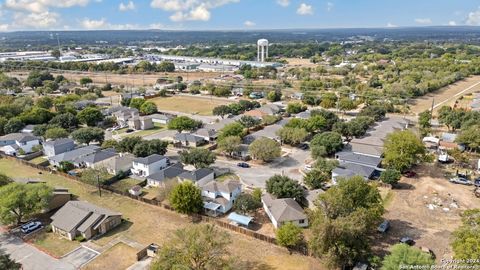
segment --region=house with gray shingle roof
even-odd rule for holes
[[[308,221],[307,217],[302,208],[295,200],[291,198],[275,199],[272,195],[267,193],[262,196],[263,207],[266,213],[276,229],[289,222],[290,222],[300,227],[308,227]]]
[[[33,148],[40,145],[40,139],[28,133],[11,133],[0,137],[0,150],[4,152],[5,154],[15,156],[19,154],[19,152],[29,153],[33,152]]]
[[[204,138],[190,133],[177,133],[174,138],[174,142],[178,144],[181,144],[181,146],[188,147],[197,147],[206,144],[207,142]]]
[[[201,187],[202,191],[202,195],[204,203],[204,207],[207,211],[215,216],[219,213],[226,214],[233,206],[233,204],[237,198],[241,193],[241,186],[240,182],[232,180],[228,180],[224,182],[211,181]]]
[[[139,158],[133,160],[133,165],[131,170],[133,174],[138,176],[145,177],[149,176],[162,170],[166,168],[169,164],[169,159],[163,155],[154,154],[147,157]]]
[[[75,166],[79,167],[81,164],[77,162],[78,159],[96,152],[100,150],[100,147],[93,145],[83,147],[79,148],[69,151],[50,157],[48,157],[49,163],[55,166],[59,166],[61,162],[65,161],[68,162],[72,162]]]
[[[340,162],[339,166],[332,171],[332,181],[335,185],[337,183],[338,179],[343,178],[349,178],[355,176],[360,176],[366,179],[367,180],[371,178],[374,174],[376,170],[376,168],[374,167],[346,162]]]
[[[99,164],[104,161],[113,157],[117,156],[117,154],[114,149],[106,149],[102,150],[96,151],[90,154],[83,156],[74,160],[81,167],[91,168],[95,168],[100,167]]]
[[[54,140],[45,142],[43,145],[44,154],[48,157],[52,157],[59,154],[69,151],[71,151],[75,149],[75,144],[73,140],[68,138],[61,138]]]
[[[104,234],[117,226],[121,224],[122,214],[103,208],[97,206],[85,201],[69,201],[51,217],[52,221],[51,225],[52,227],[52,231],[70,240],[74,240],[77,236],[82,235],[85,239],[89,239],[95,236]]]
[[[194,171],[186,171],[178,176],[180,182],[186,181],[190,181],[194,183],[196,185],[200,187],[201,187],[208,183],[209,182],[214,180],[214,172],[212,169],[206,168],[202,168]]]
[[[150,175],[147,178],[147,185],[152,186],[164,186],[165,182],[166,181],[170,179],[176,179],[176,177],[188,171],[183,169],[183,165],[180,163],[176,163],[160,171]]]

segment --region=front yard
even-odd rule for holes
[[[61,237],[52,232],[42,231],[31,240],[32,244],[42,250],[43,250],[56,257],[60,257],[72,251],[81,245],[78,241],[71,241],[67,239]]]
[[[93,269],[91,270],[102,269],[125,269],[136,262],[136,255],[137,251],[133,248],[127,245],[122,243],[118,243],[103,253],[86,265],[83,269],[86,270]]]

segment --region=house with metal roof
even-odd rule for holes
[[[70,240],[74,240],[78,236],[82,235],[85,239],[89,239],[95,236],[104,234],[121,224],[122,214],[103,208],[97,206],[85,201],[69,201],[51,217],[52,221],[51,225],[52,231]]]
[[[208,182],[213,181],[215,176],[213,170],[208,168],[202,168],[192,171],[186,171],[179,175],[178,176],[179,181],[181,182],[185,181],[189,181],[193,182],[196,186],[201,187],[208,183]]]
[[[75,144],[73,140],[68,138],[61,138],[54,140],[45,142],[43,145],[43,149],[44,153],[47,157],[52,157],[59,154],[74,150],[75,148]]]
[[[163,155],[154,154],[147,157],[139,158],[133,160],[133,164],[131,171],[136,176],[146,177],[150,175],[160,171],[166,168],[169,164],[169,159]]]
[[[207,183],[201,187],[202,191],[201,192],[203,198],[205,210],[215,216],[219,214],[224,214],[231,210],[233,204],[237,198],[241,193],[241,185],[239,181],[228,180],[224,182],[211,181]]]
[[[302,208],[294,199],[290,198],[276,199],[271,195],[267,193],[262,196],[263,207],[265,211],[275,228],[279,228],[286,223],[290,222],[295,225],[301,227],[308,227],[308,221],[307,217]]]

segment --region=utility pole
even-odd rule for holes
[[[102,195],[101,188],[100,184],[99,175],[97,175],[97,184],[99,192],[99,196],[101,197]]]
[[[435,101],[434,97],[432,100],[432,104],[430,112],[430,117],[429,122],[431,127],[432,126],[432,122],[431,124],[433,117],[433,113]]]

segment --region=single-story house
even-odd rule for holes
[[[116,175],[120,173],[121,172],[127,172],[131,170],[133,166],[133,161],[135,160],[135,156],[134,156],[130,154],[125,154],[121,153],[121,154],[113,156],[113,157],[106,159],[98,164],[98,167],[102,167],[106,168],[109,174]]]
[[[101,235],[121,224],[122,215],[120,213],[105,209],[84,201],[69,201],[51,217],[52,221],[51,225],[52,231],[70,240],[74,240],[77,236],[82,235],[85,239],[89,239],[97,235]]]
[[[302,208],[295,200],[291,198],[275,199],[271,195],[267,193],[262,196],[263,207],[265,211],[275,228],[278,228],[285,224],[285,223],[290,222],[300,227],[308,227],[308,221],[307,217]]]
[[[133,174],[138,176],[145,177],[160,171],[166,168],[169,164],[169,160],[167,157],[156,154],[154,154],[147,157],[142,158],[138,158],[133,161],[133,167],[131,170]]]
[[[44,154],[48,157],[52,157],[59,154],[74,150],[75,148],[75,144],[73,140],[68,138],[62,138],[54,140],[45,142],[43,145]]]
[[[218,136],[218,132],[214,129],[204,128],[197,130],[194,135],[195,135],[202,138],[206,141],[211,142],[216,140]]]
[[[49,162],[54,166],[59,166],[61,162],[65,161],[70,162],[72,162],[76,167],[80,166],[80,165],[76,160],[80,158],[91,154],[96,152],[100,150],[100,147],[93,145],[83,147],[74,149],[75,150],[65,152],[54,156],[52,157],[48,157]]]
[[[335,158],[341,162],[344,162],[367,166],[375,168],[379,166],[382,160],[382,158],[373,156],[370,156],[358,153],[347,151],[342,151],[335,154]]]
[[[185,147],[197,147],[206,144],[207,142],[204,138],[193,134],[187,133],[177,133],[175,136],[174,141],[175,143],[180,144]]]
[[[339,166],[332,171],[332,181],[335,185],[336,184],[338,179],[341,178],[349,178],[355,176],[360,176],[366,179],[367,180],[371,178],[374,174],[376,170],[376,168],[374,167],[357,164],[346,162],[340,162]]]
[[[174,179],[181,174],[188,171],[183,169],[183,165],[180,163],[176,163],[160,171],[150,175],[147,178],[147,185],[150,186],[164,186],[165,181],[169,180],[170,179]]]
[[[202,191],[202,195],[204,202],[204,206],[207,212],[212,213],[215,217],[219,213],[224,214],[228,212],[233,206],[233,204],[237,198],[241,193],[241,185],[238,181],[228,180],[224,182],[211,181],[207,183],[201,187]]]
[[[5,154],[15,156],[21,154],[21,152],[25,153],[29,153],[33,152],[33,148],[40,145],[40,139],[28,133],[11,133],[0,137],[0,150],[4,152]]]
[[[106,160],[114,157],[118,155],[117,154],[114,149],[106,149],[102,150],[96,151],[90,154],[75,159],[75,163],[78,164],[78,167],[89,168],[95,168],[102,167],[102,162]]]
[[[129,128],[136,130],[144,130],[153,129],[154,127],[154,125],[152,119],[148,117],[131,117],[133,118],[129,118],[127,121]]]
[[[214,172],[212,169],[206,168],[202,168],[194,171],[186,171],[179,175],[178,174],[178,178],[180,182],[187,181],[187,180],[192,182],[196,185],[200,187],[201,187],[208,183],[209,182],[214,180],[215,176]]]
[[[174,117],[174,116],[164,114],[160,114],[156,113],[158,114],[149,115],[148,117],[152,119],[153,123],[156,123],[165,125],[169,123]]]
[[[33,131],[36,125],[33,125],[29,124],[31,125],[26,125],[21,131],[21,133],[33,133]]]

